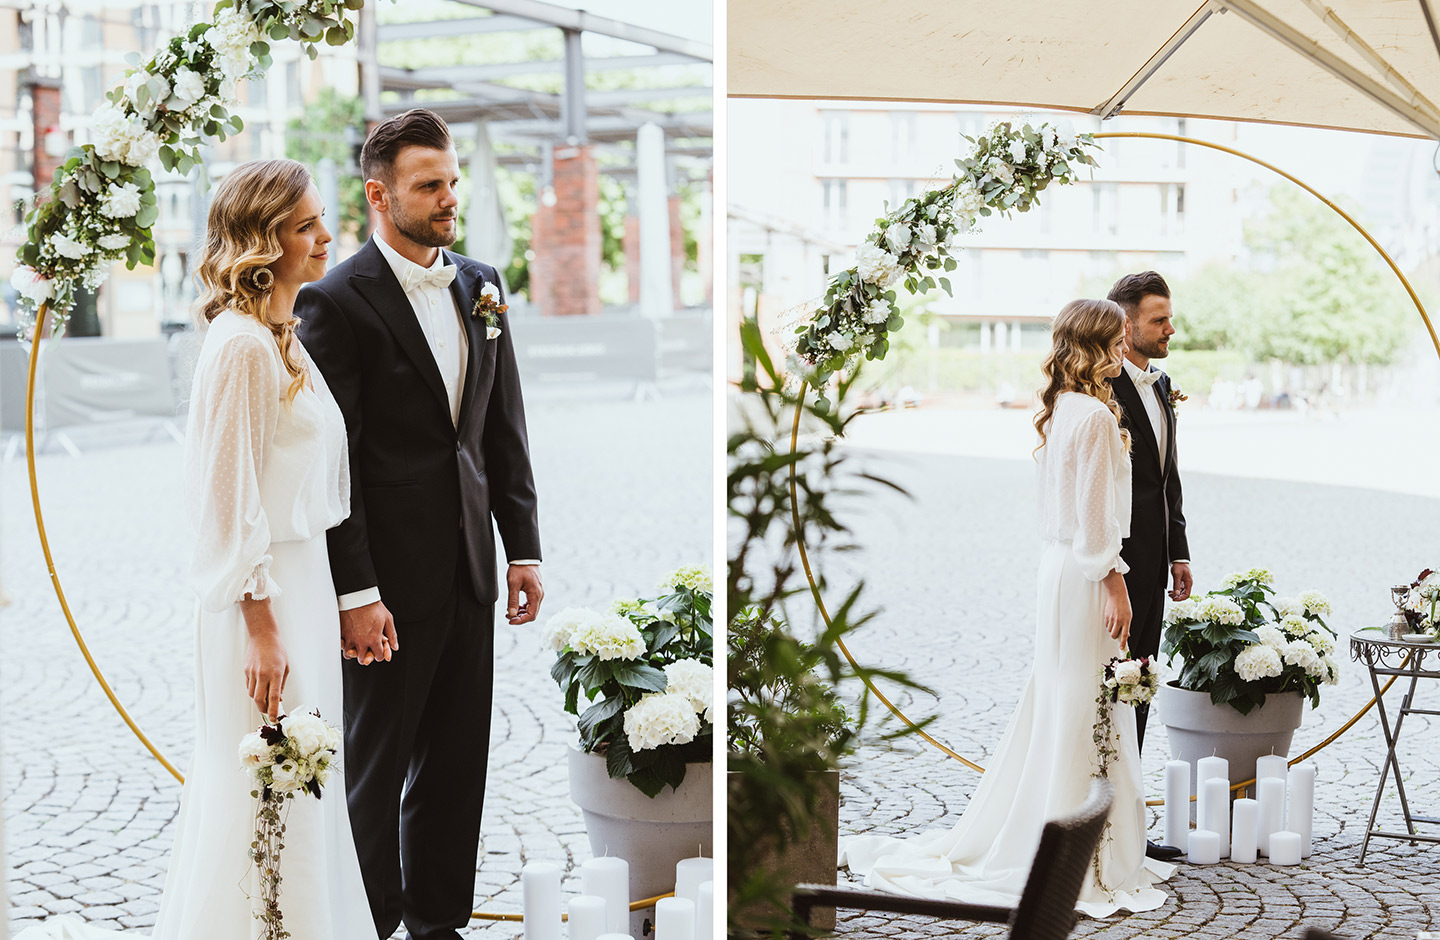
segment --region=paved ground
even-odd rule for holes
[[[856,537],[867,550],[847,563],[853,575],[866,578],[868,603],[885,611],[853,644],[854,653],[871,664],[903,668],[936,690],[937,698],[901,699],[905,711],[938,713],[934,735],[982,765],[996,744],[1021,689],[1032,644],[1036,561],[1031,465],[1027,461],[856,449],[867,465],[910,488],[913,501],[882,497],[855,510]],[[1383,756],[1383,740],[1373,711],[1339,742],[1314,758],[1318,768],[1315,855],[1301,868],[1231,865],[1182,868],[1168,885],[1172,898],[1157,912],[1081,922],[1074,935],[1107,939],[1136,937],[1253,938],[1301,937],[1305,925],[1329,929],[1345,938],[1410,938],[1440,919],[1440,847],[1374,840],[1365,868],[1358,865],[1359,847]],[[1316,587],[1336,604],[1332,624],[1343,634],[1389,616],[1388,586],[1436,563],[1440,500],[1362,489],[1193,473],[1184,478],[1191,547],[1199,589],[1208,589],[1233,569],[1273,567],[1282,593]],[[843,778],[842,833],[907,833],[952,823],[966,805],[978,777],[915,738],[897,744],[868,743]],[[1422,813],[1440,808],[1440,755],[1435,747],[1436,720],[1413,715],[1402,748],[1412,806]],[[1295,744],[1307,747],[1338,726],[1370,698],[1368,674],[1345,655],[1341,685],[1326,689],[1321,709],[1307,713]],[[851,916],[841,930],[847,936],[926,936],[956,933],[957,925],[889,916]],[[1158,797],[1167,741],[1157,715],[1143,760],[1149,796]],[[902,446],[904,435],[879,427],[867,439]],[[1255,459],[1266,462],[1295,441],[1272,440]],[[1394,829],[1399,818],[1397,801],[1390,797],[1380,811]],[[1440,708],[1440,688],[1422,686],[1423,705]],[[1005,936],[1005,930],[976,926],[964,936]],[[1344,436],[1315,452],[1356,445]],[[1152,835],[1160,830],[1152,809]]]
[[[152,924],[171,846],[180,787],[140,746],[95,686],[69,635],[46,576],[32,521],[23,460],[3,468],[3,558],[5,586],[14,603],[0,615],[0,698],[5,838],[14,930],[48,914],[72,912],[109,927],[147,928]],[[530,405],[530,425],[546,552],[546,610],[607,603],[649,589],[668,569],[712,557],[711,395],[692,381],[676,381],[660,399],[636,404],[605,392],[584,397],[541,394]],[[117,692],[158,746],[183,768],[191,748],[193,680],[192,600],[182,579],[186,559],[183,517],[176,500],[180,447],[158,443],[95,450],[78,459],[43,455],[39,464],[51,543],[72,609]],[[519,870],[529,860],[575,863],[591,856],[581,817],[568,796],[564,749],[574,732],[548,671],[552,655],[538,649],[538,628],[501,625],[497,629],[497,687],[489,788],[476,884],[476,908],[519,913]],[[521,936],[519,924],[476,924],[468,936],[502,939]]]

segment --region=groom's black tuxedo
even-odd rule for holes
[[[395,617],[400,647],[390,662],[344,662],[347,801],[364,881],[379,937],[389,937],[403,919],[412,940],[457,940],[471,913],[489,740],[493,661],[493,605],[498,593],[492,515],[510,559],[540,559],[536,504],[520,385],[508,320],[501,314],[499,337],[489,340],[485,323],[469,315],[483,283],[500,284],[494,268],[445,251],[445,260],[458,268],[450,288],[469,343],[457,423],[436,360],[413,307],[385,256],[372,238],[358,253],[300,292],[295,308],[305,349],[318,366],[346,418],[351,474],[351,515],[327,535],[336,594],[344,595],[378,586],[382,601]]]
[[[1159,648],[1171,562],[1190,559],[1182,505],[1181,482],[1176,459],[1175,413],[1169,403],[1170,381],[1163,372],[1151,388],[1137,388],[1127,371],[1110,381],[1131,437],[1132,507],[1129,535],[1123,542],[1121,556],[1130,568],[1125,578],[1133,616],[1128,650],[1134,655],[1156,657]],[[1159,445],[1141,395],[1154,395],[1158,391],[1167,444],[1163,469],[1160,459]],[[1136,707],[1138,737],[1142,745],[1148,710],[1148,705]]]

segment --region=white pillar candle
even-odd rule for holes
[[[1257,855],[1258,803],[1255,799],[1241,798],[1233,802],[1233,834],[1230,857],[1233,862],[1244,863],[1255,863]]]
[[[655,940],[694,940],[696,904],[687,898],[671,897],[659,900],[656,905]]]
[[[1192,864],[1204,865],[1218,863],[1220,838],[1218,833],[1202,829],[1190,831],[1188,841],[1188,861]]]
[[[714,901],[714,883],[712,879],[701,883],[699,887],[699,898],[696,910],[696,940],[712,940],[713,935]]]
[[[1288,831],[1278,831],[1270,836],[1270,862],[1274,865],[1287,866],[1298,865],[1301,860],[1301,838],[1299,834]]]
[[[532,862],[522,868],[522,898],[524,934],[525,940],[561,940],[561,869],[556,863]]]
[[[1196,806],[1195,821],[1200,828],[1210,828],[1204,824],[1206,806],[1205,781],[1215,778],[1229,779],[1228,760],[1217,756],[1199,758],[1196,764],[1196,777],[1195,782]],[[1222,835],[1222,844],[1226,841]]]
[[[1256,781],[1268,778],[1277,778],[1283,781],[1287,778],[1288,761],[1284,756],[1271,754],[1258,758],[1256,765]]]
[[[680,860],[676,866],[675,897],[688,899],[698,905],[699,885],[704,882],[713,880],[713,858],[695,857]]]
[[[1198,823],[1199,828],[1216,833],[1219,838],[1219,857],[1224,858],[1230,855],[1230,816],[1229,783],[1228,778],[1212,778],[1203,780],[1201,787],[1201,800]]]
[[[1301,841],[1301,858],[1307,858],[1312,854],[1314,791],[1316,775],[1316,768],[1312,763],[1306,762],[1291,768],[1288,788],[1287,829],[1300,835]]]
[[[1257,834],[1257,849],[1261,855],[1270,855],[1269,842],[1271,834],[1285,830],[1283,817],[1285,793],[1285,781],[1272,777],[1257,780],[1259,816]]]
[[[1164,780],[1164,843],[1177,848],[1185,846],[1189,830],[1189,802],[1190,786],[1189,782],[1190,764],[1185,761],[1175,760],[1166,762]]]
[[[568,931],[570,940],[594,940],[608,932],[607,919],[607,905],[604,898],[592,895],[580,895],[571,900],[568,907]]]
[[[611,857],[591,858],[580,865],[582,894],[602,897],[606,903],[607,930],[612,933],[625,934],[629,931],[630,900],[628,863],[622,859]]]

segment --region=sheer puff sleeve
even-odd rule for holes
[[[1123,538],[1128,534],[1130,509],[1119,490],[1122,485],[1129,491],[1128,464],[1116,419],[1108,409],[1101,407],[1084,416],[1075,429],[1074,446],[1076,530],[1073,541],[1073,552],[1083,574],[1091,581],[1103,580],[1112,570],[1124,574],[1130,569],[1120,556]]]
[[[282,392],[279,360],[272,343],[251,332],[225,337],[209,357],[203,354],[196,373],[188,431],[185,481],[187,509],[198,535],[190,580],[205,610],[219,613],[248,596],[256,600],[278,595],[281,589],[269,576],[271,533],[261,501],[260,477],[280,413]]]

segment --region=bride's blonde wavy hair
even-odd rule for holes
[[[208,323],[228,308],[264,324],[273,334],[291,380],[286,399],[291,402],[307,381],[306,367],[293,350],[292,340],[299,320],[292,316],[282,321],[273,318],[270,304],[275,277],[270,266],[284,255],[279,240],[279,227],[294,211],[312,183],[311,175],[304,165],[288,158],[244,163],[228,173],[218,187],[208,212],[205,242],[196,275],[204,290],[198,301],[198,314]]]
[[[1092,396],[1104,403],[1121,425],[1121,434],[1126,450],[1130,450],[1130,434],[1123,426],[1121,409],[1113,397],[1111,387],[1101,373],[1111,364],[1111,346],[1124,335],[1126,316],[1123,308],[1108,299],[1080,299],[1069,302],[1052,322],[1052,348],[1041,366],[1046,383],[1041,395],[1041,408],[1033,420],[1041,441],[1036,451],[1043,447],[1046,439],[1046,426],[1053,414],[1059,395],[1065,391],[1074,391]]]

